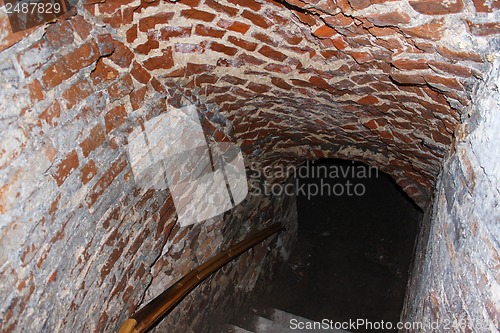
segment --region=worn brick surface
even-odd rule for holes
[[[435,323],[438,331],[446,331],[449,324],[449,330],[460,332],[496,332],[500,326],[500,294],[496,291],[500,286],[498,278],[499,248],[495,243],[500,233],[499,223],[500,213],[497,207],[500,196],[497,190],[500,178],[499,151],[496,146],[500,138],[497,129],[500,124],[499,113],[490,110],[500,110],[500,95],[498,90],[490,88],[500,81],[500,62],[496,60],[492,71],[487,75],[485,84],[478,89],[473,98],[471,110],[476,116],[470,119],[456,131],[457,140],[450,157],[446,159],[437,187],[433,208],[428,213],[428,220],[421,232],[420,243],[417,249],[417,260],[406,301],[403,319],[409,322]],[[403,332],[418,332],[414,328]]]

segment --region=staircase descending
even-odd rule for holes
[[[337,329],[331,329],[319,327],[315,329],[311,329],[313,326],[315,321],[291,314],[281,310],[275,309],[268,309],[260,311],[251,308],[250,312],[254,312],[249,315],[247,314],[241,317],[237,324],[224,325],[223,330],[224,333],[301,333],[299,332],[316,333],[332,332],[339,333],[349,333],[348,331]],[[304,329],[299,328],[298,324],[303,325]],[[315,324],[320,326],[320,323]]]

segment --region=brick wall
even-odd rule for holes
[[[0,136],[0,263],[2,331],[111,331],[140,304],[149,283],[154,282],[148,293],[154,294],[181,272],[185,271],[196,262],[187,260],[190,253],[198,260],[240,238],[235,213],[213,223],[235,225],[217,238],[210,226],[182,229],[175,227],[175,215],[168,191],[140,190],[135,182],[126,152],[127,134],[137,125],[188,100],[197,103],[205,118],[203,125],[212,138],[236,141],[243,149],[247,165],[293,164],[320,157],[339,157],[359,160],[377,166],[394,177],[397,182],[420,207],[428,206],[444,158],[448,155],[454,139],[461,136],[462,120],[467,118],[474,85],[483,77],[498,48],[498,2],[474,0],[434,1],[302,0],[273,1],[257,0],[183,0],[176,2],[153,0],[85,0],[59,21],[12,34],[3,7],[0,16]],[[279,211],[280,198],[262,198],[264,213],[279,220],[293,212],[293,203]],[[245,266],[257,262],[257,257],[230,271],[231,277],[243,274]],[[254,229],[267,221],[251,214],[250,224]],[[224,289],[204,287],[216,301]],[[260,211],[259,203],[247,202],[249,213]],[[172,272],[168,280],[159,272]],[[270,264],[264,260],[263,274]]]
[[[498,267],[500,259],[498,240],[500,233],[500,213],[498,206],[500,199],[499,185],[500,170],[498,142],[500,138],[498,130],[500,123],[500,63],[497,58],[492,69],[475,93],[469,119],[465,124],[465,134],[456,145],[450,158],[446,161],[437,186],[436,197],[427,236],[422,238],[413,280],[406,304],[406,310],[402,317],[408,322],[437,323],[440,331],[475,332],[494,332],[500,330],[500,285],[498,277]],[[410,329],[406,332],[416,332],[420,331]]]

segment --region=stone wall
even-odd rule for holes
[[[153,332],[191,333],[206,332],[220,333],[220,324],[227,324],[252,293],[258,292],[256,284],[264,285],[272,279],[275,266],[287,259],[295,242],[297,227],[297,215],[295,197],[287,196],[268,198],[253,193],[241,204],[224,217],[224,219],[208,226],[204,225],[189,230],[184,235],[179,232],[167,242],[163,250],[164,254],[155,263],[152,270],[153,279],[144,299],[144,303],[164,290],[176,280],[186,274],[193,265],[202,263],[217,253],[216,244],[223,243],[218,248],[226,248],[256,229],[261,229],[273,222],[280,222],[288,229],[278,236],[274,236],[245,253],[236,260],[231,262],[188,295],[185,300],[160,323]]]
[[[492,69],[479,86],[474,96],[474,102],[470,110],[468,119],[463,126],[464,132],[445,164],[437,186],[436,197],[429,227],[421,239],[413,279],[406,302],[406,310],[402,318],[408,322],[418,322],[437,325],[438,331],[477,332],[494,332],[500,330],[500,285],[499,276],[500,250],[499,242],[500,234],[500,151],[498,145],[500,140],[500,61],[497,57]],[[418,332],[423,330],[409,329],[404,332]]]
[[[73,11],[51,23],[12,34],[3,6],[0,13],[0,241],[2,248],[0,255],[2,331],[111,331],[142,303],[145,292],[150,297],[201,260],[239,239],[245,220],[235,222],[237,212],[203,226],[184,228],[175,227],[175,214],[168,191],[141,190],[135,182],[126,153],[127,135],[134,127],[189,100],[199,106],[208,140],[231,141],[242,147],[247,165],[293,164],[320,157],[339,157],[359,160],[379,167],[392,176],[419,206],[427,207],[444,158],[448,155],[456,136],[461,137],[461,120],[467,117],[473,86],[484,74],[498,44],[498,1],[462,0],[445,1],[323,0],[183,0],[176,2],[153,0],[81,0]],[[262,203],[246,202],[252,230],[268,222],[258,214],[264,215],[293,223],[292,202],[280,210],[280,198],[262,198]],[[241,269],[228,269],[229,276],[241,276],[259,257],[243,262]],[[210,281],[203,288],[216,300],[225,289],[210,288]],[[192,318],[186,304],[174,318]],[[288,241],[279,246],[285,257]],[[263,274],[271,263],[263,261]],[[251,287],[256,276],[247,279]],[[193,328],[200,323],[189,320]],[[214,281],[225,280],[220,274]],[[215,232],[223,228],[222,237]]]

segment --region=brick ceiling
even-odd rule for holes
[[[89,83],[95,88],[106,86],[113,101],[129,94],[133,111],[141,108],[155,93],[165,96],[167,105],[176,105],[174,90],[195,91],[205,102],[218,104],[222,116],[232,123],[231,129],[219,134],[238,142],[245,152],[248,160],[258,160],[266,164],[288,164],[321,157],[337,157],[358,160],[377,166],[391,175],[410,197],[423,208],[428,202],[443,159],[452,148],[455,132],[460,131],[461,118],[469,115],[472,90],[490,60],[500,32],[498,12],[500,1],[460,0],[437,1],[425,0],[280,0],[182,0],[177,2],[137,0],[86,0],[75,16],[49,27],[43,42],[60,51],[70,30],[76,33],[80,47],[46,69],[41,81],[44,90],[50,90],[67,77],[74,75],[82,63],[94,66]],[[76,61],[80,63],[73,71],[71,63]]]

